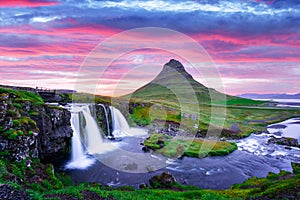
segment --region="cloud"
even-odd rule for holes
[[[50,6],[55,5],[59,3],[58,1],[48,0],[6,0],[8,1],[4,0],[6,1],[1,1],[0,7],[35,7],[46,6]]]
[[[260,90],[270,90],[267,84],[274,83],[274,90],[278,88],[295,91],[297,84],[295,75],[298,71],[293,66],[299,66],[300,60],[299,47],[300,43],[300,4],[294,0],[197,0],[193,1],[187,0],[176,1],[172,0],[139,0],[84,0],[80,1],[74,0],[16,0],[14,1],[3,1],[0,7],[0,70],[2,83],[10,80],[14,83],[20,83],[20,80],[27,80],[31,83],[36,79],[40,81],[39,75],[47,81],[39,83],[54,86],[51,80],[60,79],[65,75],[76,72],[86,56],[101,42],[113,35],[129,29],[148,26],[169,28],[186,34],[203,46],[220,67],[220,71],[225,80],[225,85],[230,93],[249,89],[253,91],[261,84]],[[125,73],[129,66],[155,62],[162,65],[174,56],[151,49],[142,49],[134,52],[131,56],[123,58],[112,64],[112,68],[106,72],[107,81],[113,82]],[[97,72],[96,64],[98,67],[107,60],[110,55],[127,45],[128,37],[105,49],[105,53],[89,66],[90,73],[86,77]],[[153,44],[162,43],[182,49],[183,54],[189,48],[189,44],[182,44],[174,38],[167,40],[161,40],[153,41]],[[138,76],[134,74],[128,74],[126,81],[121,83],[131,88],[127,80],[146,80],[150,77],[149,73]],[[65,78],[66,82],[71,86],[71,78]],[[144,38],[152,38],[145,33]],[[285,87],[277,86],[284,82]],[[92,78],[85,80],[88,84]],[[46,78],[47,74],[54,78]],[[238,79],[248,80],[243,82]],[[267,82],[262,81],[265,77]],[[179,55],[178,59],[183,60]],[[160,33],[150,33],[159,35]]]

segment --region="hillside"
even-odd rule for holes
[[[176,60],[172,59],[167,63],[165,64],[161,72],[157,76],[156,78],[149,83],[133,92],[131,95],[131,99],[137,99],[146,101],[157,102],[166,102],[171,103],[182,102],[192,104],[222,104],[226,103],[231,104],[234,102],[245,105],[255,105],[263,103],[263,102],[245,99],[224,94],[215,90],[215,89],[206,87],[202,84],[198,82],[187,72],[182,64]]]

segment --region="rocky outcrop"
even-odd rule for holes
[[[22,190],[17,190],[12,187],[13,186],[2,184],[4,185],[0,185],[0,199],[11,200],[30,200],[30,198],[26,192]]]
[[[36,138],[36,136],[34,135],[30,135],[28,136],[17,136],[16,138],[12,139],[8,139],[2,136],[0,136],[0,150],[2,153],[1,157],[2,156],[3,156],[11,160],[20,161],[25,159],[29,157],[37,157]]]
[[[300,146],[297,139],[284,137],[280,138],[277,138],[273,136],[270,137],[272,138],[268,140],[268,144],[276,144],[290,146],[296,147],[300,147]]]
[[[57,107],[49,106],[44,104],[38,95],[34,93],[14,91],[0,91],[0,157],[8,158],[13,161],[20,161],[29,157],[37,157],[41,159],[51,158],[56,160],[60,157],[68,157],[71,143],[72,131],[70,124],[70,119],[71,115],[68,110]]]
[[[39,158],[44,159],[50,160],[59,158],[63,158],[68,156],[70,152],[72,132],[71,126],[70,122],[71,114],[68,110],[55,107],[50,107],[44,106],[46,107],[40,107],[38,111],[39,115],[31,117],[36,123],[39,130],[38,139],[38,146]]]
[[[171,173],[167,172],[163,172],[162,174],[158,175],[157,175],[153,177],[149,180],[150,186],[153,188],[161,188],[159,189],[166,188],[172,188],[174,184],[176,184],[177,183],[175,178]]]

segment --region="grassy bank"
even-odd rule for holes
[[[160,134],[152,134],[148,139],[144,141],[144,145],[149,148],[168,157],[178,157],[183,156],[196,157],[215,156],[219,156],[226,155],[232,152],[237,149],[237,145],[235,143],[224,141],[209,140],[197,139],[199,138],[191,139],[173,139],[169,136],[164,135]]]

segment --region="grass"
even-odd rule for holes
[[[278,174],[272,173],[270,172],[267,177],[263,178],[252,177],[247,180],[241,184],[236,184],[232,186],[230,190],[219,191],[219,193],[228,195],[250,199],[261,199],[264,197],[266,197],[262,199],[299,199],[300,197],[300,173],[299,175],[300,164],[292,163],[293,173],[282,171]]]
[[[221,101],[211,102],[214,104],[226,105],[243,106],[257,106],[264,105],[268,102],[264,101],[261,101],[257,100],[247,99],[236,97],[237,98],[232,98],[225,101]]]
[[[37,104],[43,104],[44,102],[43,100],[38,94],[30,92],[18,90],[16,90],[5,88],[1,88],[0,86],[0,93],[2,97],[6,95],[5,94],[15,95],[14,101],[16,102],[14,103],[28,101]],[[22,107],[19,105],[15,106],[18,107]]]
[[[79,93],[68,94],[64,94],[69,96],[67,98],[71,100],[72,100],[73,103],[88,103],[105,104],[110,104],[111,102],[111,97],[98,95],[95,95],[87,93],[83,93],[77,92]]]
[[[148,139],[144,141],[144,145],[149,148],[168,157],[175,157],[175,158],[183,156],[194,157],[216,156],[220,156],[229,154],[238,148],[235,143],[224,141],[209,140],[197,139],[199,138],[191,139],[173,139],[169,136],[164,135],[160,134],[152,134]]]
[[[254,132],[260,132],[264,131],[267,125],[288,119],[294,117],[300,117],[300,110],[291,108],[282,108],[259,106],[239,106],[235,105],[227,106],[200,104],[199,107],[199,113],[195,113],[192,106],[189,110],[182,111],[186,113],[197,116],[197,119],[188,118],[184,117],[181,110],[169,105],[164,102],[159,104],[158,101],[153,102],[149,101],[142,102],[142,100],[132,99],[130,106],[132,107],[131,111],[130,120],[137,125],[144,126],[152,126],[156,121],[167,122],[172,122],[180,124],[180,128],[188,132],[193,133],[199,132],[199,130],[203,132],[204,137],[208,129],[208,128],[222,131],[221,137],[236,139],[247,137]],[[155,106],[160,108],[158,109],[154,109]]]
[[[202,189],[191,186],[186,186],[175,183],[169,189],[153,188],[149,187],[137,190],[129,186],[124,186],[117,188],[103,186],[99,183],[83,183],[76,185],[71,181],[70,177],[64,174],[55,172],[53,166],[49,164],[43,164],[37,159],[33,159],[30,168],[26,164],[26,160],[19,162],[11,162],[5,159],[0,159],[0,184],[7,184],[18,190],[24,190],[30,195],[31,199],[60,199],[62,194],[65,198],[70,198],[88,199],[83,195],[88,192],[93,195],[104,198],[129,200],[134,199],[139,200],[174,199],[205,199],[212,200],[216,199],[220,200],[231,199],[300,199],[300,164],[292,163],[293,173],[282,171],[278,174],[273,173],[269,173],[267,177],[261,178],[253,177],[240,184],[234,184],[230,189],[222,190],[212,190]]]

